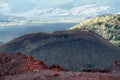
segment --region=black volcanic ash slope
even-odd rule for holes
[[[107,67],[108,66],[112,63],[115,58],[120,59],[120,49],[116,47],[100,36],[90,31],[60,31],[49,34],[50,33],[36,33],[25,35],[21,37],[15,39],[0,47],[0,51],[3,52],[9,53],[18,52],[27,53],[27,55],[31,55],[36,58],[38,58],[44,61],[46,65],[58,64],[66,69],[73,71],[80,71],[81,68],[84,68],[90,65],[90,64],[95,68]]]

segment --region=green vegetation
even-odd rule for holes
[[[91,64],[87,64],[87,68],[92,68],[94,66]]]
[[[81,67],[80,72],[84,72],[84,68],[82,68]]]
[[[70,28],[70,30],[76,29],[77,30],[90,30],[95,32],[98,33],[98,34],[103,36],[103,37],[111,42],[117,46],[119,46],[120,48],[120,14],[115,14],[111,15],[107,15],[101,16],[95,18],[87,19],[83,21],[79,24]]]

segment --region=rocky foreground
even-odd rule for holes
[[[27,56],[20,53],[16,53],[8,55],[1,53],[0,56],[0,80],[120,80],[120,62],[117,60],[114,61],[115,64],[110,66],[109,68],[103,69],[86,69],[82,70],[85,72],[71,72],[64,69],[58,65],[54,64],[50,66],[46,66],[42,61],[34,59],[30,56]]]

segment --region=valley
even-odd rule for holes
[[[26,34],[38,32],[52,32],[58,30],[64,30],[70,27],[75,25],[76,24],[78,23],[48,23],[46,24],[32,24],[17,26],[12,26],[0,27],[0,41],[3,42],[7,42],[15,38]]]

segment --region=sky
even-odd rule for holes
[[[13,12],[17,13],[18,12],[24,12],[29,11],[36,8],[42,9],[43,8],[54,8],[60,5],[71,2],[71,0],[64,0],[66,1],[60,0],[0,0],[0,4],[1,4],[0,8],[3,8],[4,10],[8,9],[12,11]]]
[[[55,21],[63,21],[63,22],[67,20],[71,22],[72,21],[79,22],[87,18],[98,16],[100,15],[118,13],[120,14],[120,0],[0,0],[0,33],[4,33],[6,34],[1,34],[0,42],[1,41],[6,41],[5,39],[9,40],[10,39],[15,37],[15,34],[18,36],[21,32],[18,31],[23,31],[20,29],[17,30],[17,28],[15,23],[15,27],[6,27],[1,27],[1,25],[4,26],[6,26],[6,22],[8,21],[7,26],[9,22],[8,20],[11,20],[12,24],[20,21],[28,21],[28,22],[32,20],[34,21],[38,19],[42,20]],[[14,28],[16,27],[16,33],[14,32],[13,28]],[[6,33],[7,32],[6,31],[14,34],[13,35]],[[24,28],[21,29],[23,29],[24,32],[24,29]],[[25,29],[25,30],[29,30],[27,29]],[[12,29],[8,29],[11,28],[12,28]],[[38,28],[33,28],[36,29]],[[12,16],[12,20],[11,18]],[[5,21],[5,25],[4,23]],[[10,24],[11,26],[11,23]]]
[[[105,1],[101,0],[0,0],[0,14],[5,15],[6,15],[10,14],[18,16],[35,17],[48,17],[53,16],[51,17],[60,16],[69,16],[67,17],[73,16],[77,17],[78,16],[89,16],[87,17],[93,16],[105,14],[118,13],[120,12],[120,8],[119,4],[120,6],[119,0],[103,0]]]

